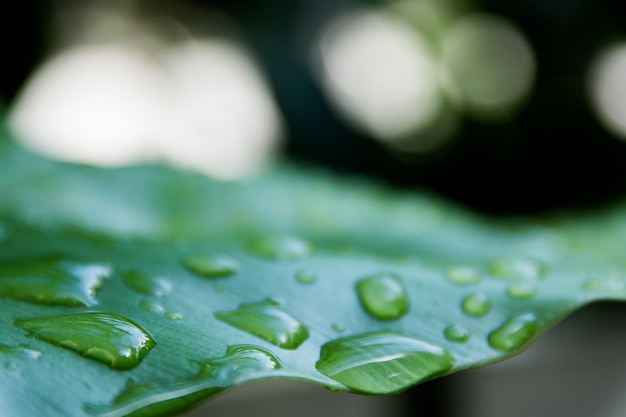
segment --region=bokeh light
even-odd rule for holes
[[[609,132],[626,141],[626,43],[621,42],[605,48],[594,58],[587,78],[588,92],[593,109],[599,120]]]
[[[516,109],[530,91],[535,77],[536,65],[532,49],[522,34],[514,25],[504,18],[496,15],[473,13],[462,18],[445,33],[442,42],[442,63],[446,76],[447,90],[466,113],[476,118],[489,121],[508,118]]]
[[[421,36],[404,22],[392,14],[377,10],[360,9],[347,12],[331,21],[325,29],[320,42],[320,79],[325,91],[340,113],[356,126],[368,132],[380,140],[391,141],[399,140],[427,128],[436,118],[440,109],[441,101],[435,65],[427,43]]]
[[[169,109],[171,132],[166,136],[161,136],[160,149],[164,158],[175,165],[199,170],[214,176],[227,179],[251,175],[266,164],[276,150],[283,133],[283,121],[269,90],[257,66],[244,50],[231,43],[206,39],[184,44],[170,51],[167,58],[174,94]]]
[[[154,121],[166,119],[166,75],[145,55],[136,50],[122,46],[83,46],[61,53],[50,60],[34,74],[14,104],[10,118],[11,127],[24,144],[46,155],[65,160],[102,165],[119,165],[145,158],[150,150],[149,143],[159,132],[160,127]]]
[[[45,155],[62,160],[106,166],[116,166],[145,161],[161,160],[183,168],[200,171],[218,178],[233,179],[253,174],[263,167],[273,156],[283,135],[283,120],[260,69],[242,43],[225,38],[200,36],[166,41],[145,29],[138,29],[137,38],[130,30],[122,37],[113,32],[108,40],[100,31],[120,26],[104,24],[94,26],[96,33],[91,40],[89,30],[82,26],[87,41],[66,47],[43,64],[31,77],[13,103],[9,123],[16,136],[28,147]],[[102,19],[110,24],[111,18],[107,13]],[[93,21],[99,15],[88,14]]]
[[[406,187],[425,186],[477,208],[516,213],[558,204],[586,204],[621,193],[626,147],[615,137],[626,138],[626,115],[619,53],[624,37],[625,20],[612,1],[538,2],[477,2],[465,0],[365,0],[253,2],[206,0],[159,2],[144,0],[96,2],[68,0],[36,1],[11,5],[16,29],[3,29],[6,50],[12,52],[0,90],[0,101],[14,104],[11,121],[17,133],[30,147],[64,159],[109,165],[158,160],[226,179],[254,173],[279,151],[288,159],[369,175]],[[63,81],[48,84],[49,96],[29,123],[35,101],[28,99],[42,75],[60,66],[81,68]],[[24,80],[43,59],[53,56],[25,85]],[[93,57],[95,65],[75,64],[77,55]],[[498,184],[504,177],[512,186],[504,189]],[[20,85],[23,93],[14,101]]]

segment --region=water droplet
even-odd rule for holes
[[[29,335],[54,345],[74,351],[83,356],[102,362],[115,369],[129,369],[138,365],[143,358],[156,344],[152,338],[139,326],[122,316],[110,313],[88,312],[49,317],[26,319],[14,319],[14,325],[27,331]]]
[[[490,311],[491,307],[491,303],[489,299],[485,294],[481,293],[473,293],[465,298],[462,302],[462,308],[465,313],[472,316],[477,317],[481,317],[485,315]]]
[[[470,332],[462,326],[458,325],[451,325],[444,330],[444,335],[447,340],[454,342],[462,343],[468,341],[471,336]]]
[[[307,285],[314,284],[317,280],[316,276],[312,274],[305,272],[301,272],[303,271],[297,273],[295,277],[298,282],[302,284]]]
[[[182,258],[181,262],[184,267],[195,275],[206,278],[213,278],[226,277],[234,274],[239,271],[240,267],[239,262],[232,258],[224,255],[190,255]]]
[[[129,288],[138,293],[144,295],[162,296],[170,292],[172,288],[172,284],[166,279],[162,277],[155,277],[135,271],[129,272],[122,275],[123,281]]]
[[[236,310],[232,311],[224,311],[213,313],[216,318],[232,326],[261,338],[279,347],[286,349],[295,349],[307,339],[309,335],[307,328],[296,319],[278,307],[278,303],[269,300],[261,302],[246,304],[240,304]]]
[[[482,277],[478,269],[470,265],[458,265],[450,268],[446,271],[446,276],[450,282],[461,285],[468,285],[475,284],[481,281]]]
[[[104,278],[108,277],[111,272],[110,266],[104,264],[74,261],[55,256],[44,256],[46,257],[15,259],[0,262],[0,295],[23,301],[36,302],[48,305],[73,306],[91,306],[96,304],[94,297],[95,293],[100,287]]]
[[[624,281],[615,276],[609,276],[605,278],[595,278],[587,280],[584,284],[583,288],[588,291],[619,293],[624,291],[625,285]]]
[[[338,333],[342,333],[345,332],[346,329],[342,326],[338,324],[332,324],[331,327],[334,331]]]
[[[249,251],[261,257],[274,260],[287,261],[301,259],[308,257],[313,253],[313,246],[307,241],[295,236],[269,236],[252,241],[248,246]]]
[[[496,350],[504,352],[511,352],[520,348],[534,336],[538,327],[537,318],[531,313],[524,313],[513,317],[496,330],[489,334],[488,339],[490,346]]]
[[[393,274],[378,274],[359,280],[356,284],[356,288],[362,307],[373,317],[384,320],[390,320],[399,318],[406,314],[409,308],[409,300],[402,282],[399,277]]]
[[[41,352],[29,348],[29,347],[21,345],[14,347],[8,346],[0,343],[0,355],[15,356],[33,360],[38,359],[41,354]]]
[[[528,283],[522,283],[510,286],[507,290],[507,295],[512,298],[519,299],[527,299],[531,298],[535,296],[537,290],[534,284]]]
[[[400,391],[419,382],[425,381],[446,373],[452,368],[455,362],[451,354],[441,347],[426,342],[390,332],[381,332],[347,337],[329,342],[322,346],[319,359],[316,364],[316,369],[323,374],[345,385],[353,390],[371,394],[387,394]]]
[[[170,320],[177,321],[183,320],[183,315],[179,313],[173,312],[168,312],[166,313],[165,313],[164,317]]]
[[[0,357],[3,361],[3,365],[5,369],[12,371],[17,369],[17,366],[14,361],[25,360],[36,360],[41,356],[41,352],[29,348],[29,347],[21,345],[14,347],[0,344]]]
[[[146,311],[159,314],[164,312],[164,307],[159,304],[151,302],[147,300],[141,300],[139,303],[139,307]]]
[[[267,375],[277,369],[281,369],[281,364],[273,354],[266,350],[256,346],[246,345],[235,345],[228,348],[225,356],[200,362],[194,362],[199,366],[200,370],[196,376],[175,383],[161,384],[140,384],[129,382],[121,393],[116,396],[111,405],[86,405],[85,409],[88,413],[97,415],[101,417],[110,417],[160,415],[170,415],[173,411],[185,409],[196,403],[222,391],[227,387]]]
[[[251,378],[253,372],[265,372],[281,368],[279,360],[271,353],[267,350],[256,346],[248,345],[235,345],[227,348],[227,354],[223,358],[213,359],[201,362],[200,365],[204,367],[212,379],[217,379],[230,384],[238,383],[239,381]]]
[[[506,258],[491,264],[490,271],[494,277],[504,279],[524,279],[529,280],[541,278],[544,273],[544,268],[538,261],[530,258]]]

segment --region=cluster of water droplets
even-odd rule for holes
[[[131,319],[115,313],[91,310],[98,304],[96,296],[103,284],[114,275],[112,267],[107,263],[80,261],[61,255],[46,255],[37,257],[6,259],[0,262],[0,297],[43,305],[85,309],[90,310],[56,315],[14,318],[13,324],[30,336],[55,346],[75,352],[83,357],[103,363],[112,369],[124,370],[136,367],[157,344],[151,335]],[[308,328],[270,299],[258,303],[242,304],[233,311],[217,311],[214,316],[221,321],[284,349],[296,349],[309,337]],[[192,379],[180,383],[192,391],[227,387],[258,372],[281,368],[278,359],[259,346],[230,346],[225,357],[205,361],[201,365],[202,370]],[[119,275],[125,286],[143,298],[139,300],[138,307],[149,312],[162,315],[169,320],[183,320],[182,314],[166,310],[158,300],[173,291],[173,284],[169,279],[136,271],[127,271]],[[273,236],[256,240],[249,245],[249,251],[262,258],[281,261],[291,261],[309,256],[313,250],[310,243],[292,236],[287,237]],[[238,261],[227,255],[198,253],[181,257],[180,266],[199,278],[220,279],[236,275],[242,266]],[[16,368],[15,360],[38,359],[41,353],[24,345],[14,346],[0,345],[0,362],[8,369]],[[141,409],[152,394],[145,392],[147,388],[134,386],[119,395],[115,402],[126,403],[128,398]],[[315,282],[315,276],[302,272],[295,278],[301,283],[309,285]],[[173,398],[177,397],[170,387],[157,387],[161,395]]]
[[[459,286],[472,287],[480,283],[484,282],[485,278],[503,282],[506,286],[505,293],[510,300],[527,300],[532,298],[536,295],[538,287],[545,274],[545,268],[539,261],[526,257],[509,257],[493,262],[485,268],[467,264],[452,266],[447,270],[445,275],[448,281]],[[495,350],[508,353],[518,350],[526,344],[535,336],[538,326],[538,319],[534,314],[525,312],[512,315],[487,335],[488,344]],[[496,288],[500,286],[481,286],[481,290],[472,290],[462,298],[460,306],[462,311],[468,318],[479,319],[488,315],[494,308],[489,293],[485,288]],[[458,343],[464,343],[471,339],[471,334],[465,325],[457,323],[450,325],[444,329],[444,335],[447,340]],[[468,320],[468,325],[472,326],[472,321]]]
[[[177,321],[183,319],[183,315],[179,312],[167,311],[165,307],[160,303],[154,300],[155,297],[163,297],[172,291],[173,285],[169,279],[161,276],[155,276],[135,271],[129,271],[122,274],[122,280],[127,287],[136,293],[143,296],[152,297],[149,299],[141,299],[138,304],[141,309],[153,313],[161,315],[167,319]]]
[[[315,365],[317,371],[354,391],[385,393],[400,391],[411,385],[449,372],[456,362],[452,354],[436,343],[394,332],[382,331],[350,335],[329,341],[321,347],[319,359]],[[73,351],[84,357],[101,362],[113,369],[132,369],[157,345],[149,333],[128,318],[114,313],[87,311],[53,316],[15,319],[13,324],[39,340]],[[113,272],[107,263],[81,262],[57,256],[44,256],[36,258],[8,260],[0,263],[0,296],[47,305],[84,308],[96,306],[96,293]],[[198,374],[177,383],[166,385],[129,384],[108,406],[92,406],[94,413],[110,416],[125,415],[154,404],[196,400],[243,380],[282,367],[278,357],[259,346],[237,345],[229,348],[225,356],[200,362]],[[460,308],[468,319],[468,323],[451,323],[442,330],[442,337],[452,343],[467,343],[472,337],[470,330],[472,321],[488,315],[494,308],[488,292],[474,288],[488,277],[509,282],[505,293],[512,299],[528,299],[534,296],[543,273],[541,264],[528,258],[511,258],[495,262],[487,268],[466,264],[449,267],[445,275],[450,284],[471,289],[461,300]],[[271,299],[264,299],[256,302],[242,303],[228,310],[214,312],[213,316],[222,323],[285,350],[296,350],[311,337],[309,328],[280,303]],[[402,319],[410,314],[411,302],[406,284],[400,275],[383,270],[379,273],[355,278],[353,291],[364,313],[372,319],[383,323]],[[167,310],[161,301],[175,288],[169,278],[128,271],[119,275],[126,287],[140,296],[138,307],[171,320],[184,320],[181,313]],[[312,244],[298,237],[277,235],[256,239],[246,246],[249,253],[266,261],[297,262],[311,256],[315,252]],[[242,262],[228,255],[211,253],[192,253],[179,258],[180,267],[196,278],[222,282],[236,277],[243,269]],[[510,317],[486,336],[489,345],[499,352],[511,352],[520,348],[535,336],[538,326],[537,318],[532,313],[521,313]],[[314,286],[320,277],[300,268],[294,275],[295,281],[304,286]],[[340,335],[348,330],[336,321],[330,328]],[[0,355],[10,355],[16,348],[0,345]],[[33,359],[38,358],[38,351],[21,349]]]
[[[163,415],[164,410],[177,410],[186,408],[201,400],[218,393],[231,386],[254,379],[256,375],[263,375],[283,367],[277,357],[267,350],[253,345],[235,345],[227,348],[226,356],[194,362],[198,369],[197,374],[171,384],[141,384],[130,382],[125,387],[114,399],[110,405],[91,404],[86,406],[86,411],[101,417],[118,417],[135,415],[135,411],[145,415]]]
[[[103,362],[112,368],[127,369],[136,366],[155,344],[153,340],[141,327],[124,317],[112,313],[80,312],[71,314],[30,318],[17,318],[13,320],[14,325],[25,330],[29,335],[53,345],[74,351],[83,356]],[[78,308],[91,307],[97,304],[95,296],[104,281],[110,277],[112,270],[108,264],[73,260],[57,255],[48,255],[31,258],[21,258],[5,260],[0,263],[0,295],[11,299],[51,306],[71,307]],[[29,348],[4,346],[0,351],[3,356],[15,356],[18,351],[22,352],[21,357],[35,359],[39,357],[40,353]]]

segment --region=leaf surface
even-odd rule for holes
[[[493,220],[471,213],[426,194],[393,191],[376,184],[293,166],[279,166],[256,179],[238,183],[220,183],[198,175],[152,166],[107,170],[47,161],[22,150],[8,141],[0,141],[0,381],[1,415],[14,416],[151,416],[172,414],[218,392],[251,381],[272,378],[295,378],[321,384],[333,389],[374,394],[395,393],[420,382],[471,367],[484,365],[516,354],[572,311],[595,300],[626,298],[623,245],[626,234],[626,210],[620,205],[590,213],[538,219]],[[151,343],[128,342],[129,335],[145,337]]]

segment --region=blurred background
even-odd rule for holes
[[[0,106],[7,113],[9,126],[25,146],[52,158],[109,167],[156,160],[230,181],[253,175],[278,158],[328,167],[338,172],[370,176],[399,189],[426,188],[473,209],[500,215],[523,215],[595,206],[624,197],[626,190],[626,13],[618,0],[287,0],[238,2],[223,0],[32,0],[4,4],[0,38],[0,49],[4,54],[0,80]],[[611,306],[584,310],[514,361],[434,381],[396,397],[380,399],[324,392],[321,388],[291,383],[262,384],[224,395],[193,415],[280,415],[402,416],[406,415],[523,416],[625,416],[626,405],[614,393],[625,384],[626,365],[617,360],[626,345],[616,329],[626,316],[622,307]]]
[[[470,207],[495,213],[517,214],[597,204],[624,195],[626,170],[626,15],[618,0],[507,0],[302,0],[248,1],[35,0],[5,5],[0,41],[5,54],[0,81],[1,101],[10,114],[10,125],[28,147],[61,159],[113,166],[145,160],[162,160],[227,179],[253,174],[277,154],[346,171],[371,175],[397,187],[426,187]]]

